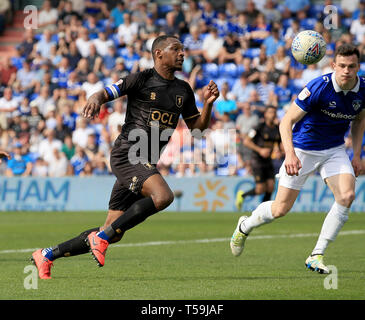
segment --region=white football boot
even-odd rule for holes
[[[249,235],[243,234],[245,233],[240,232],[240,228],[239,228],[242,222],[248,218],[247,216],[241,216],[239,219],[235,230],[230,241],[230,245],[232,254],[237,257],[241,254],[244,248],[244,244],[248,236]]]
[[[317,271],[319,273],[323,274],[327,274],[329,273],[329,269],[324,265],[323,260],[323,255],[317,254],[319,255],[311,255],[307,258],[305,262],[305,266],[309,269],[313,271]]]

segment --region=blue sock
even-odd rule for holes
[[[42,255],[48,259],[48,260],[53,261],[54,259],[52,249],[51,247],[47,248],[46,248],[42,250]]]
[[[101,231],[97,233],[97,236],[109,242],[110,240],[110,239],[106,234],[104,231]]]

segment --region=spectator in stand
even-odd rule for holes
[[[359,16],[359,18],[355,20],[352,21],[350,29],[350,33],[354,36],[355,43],[357,44],[361,44],[363,40],[365,33],[365,12],[362,12]]]
[[[58,44],[56,42],[52,40],[52,33],[51,31],[47,29],[43,33],[40,40],[36,43],[35,48],[36,51],[39,52],[42,57],[47,58],[50,56],[51,52],[51,47]]]
[[[235,119],[237,112],[237,104],[233,97],[229,92],[229,86],[227,82],[226,82],[222,85],[219,98],[216,100],[215,105],[215,110],[217,111],[216,116],[220,119],[222,119],[223,115],[226,113],[230,115],[231,119]]]
[[[72,134],[72,131],[64,124],[63,119],[63,115],[59,113],[57,113],[55,117],[56,121],[56,123],[54,128],[55,134],[55,138],[63,143],[66,136]]]
[[[48,175],[51,177],[61,177],[66,176],[67,172],[68,164],[67,158],[63,152],[55,148],[54,150],[53,148],[53,156],[52,160],[49,164],[48,169]]]
[[[7,168],[4,174],[8,177],[19,176],[24,176],[22,177],[28,176],[31,174],[33,166],[29,153],[23,153],[22,146],[19,142],[16,142],[13,147],[11,158],[7,163]]]
[[[11,57],[7,57],[5,58],[4,58],[0,66],[0,87],[2,86],[6,87],[12,85],[16,79],[17,68],[12,64]]]
[[[72,18],[72,17],[76,17],[79,20],[83,19],[82,18],[80,14],[76,11],[74,10],[72,1],[65,1],[64,6],[60,13],[58,17],[58,21],[62,21],[64,25],[70,25]]]
[[[39,158],[36,159],[32,167],[31,175],[37,177],[44,177],[48,176],[48,163],[43,160],[43,159],[39,157]]]
[[[267,0],[264,7],[261,11],[264,15],[267,22],[271,24],[271,23],[275,22],[279,22],[281,19],[281,14],[279,10],[275,7],[276,5],[274,0]]]
[[[79,174],[80,177],[83,177],[92,176],[93,172],[93,167],[91,162],[89,161],[87,161],[87,163],[86,161],[82,170]]]
[[[106,32],[99,32],[98,36],[97,38],[93,40],[93,44],[95,45],[98,56],[99,55],[102,57],[107,55],[108,53],[108,49],[109,47],[114,45],[113,41],[112,40],[107,38],[107,36]]]
[[[108,53],[104,56],[103,57],[103,72],[106,76],[110,75],[110,72],[114,69],[116,64],[116,60],[118,57],[118,56],[115,45],[110,45],[108,48]]]
[[[7,86],[4,90],[3,96],[0,100],[0,126],[5,129],[8,127],[8,123],[9,119],[11,119],[13,112],[14,112],[18,109],[19,105],[19,101],[13,97],[13,92],[11,88]]]
[[[202,49],[203,49],[203,56],[206,62],[209,63],[216,63],[218,62],[218,58],[221,48],[222,50],[224,40],[218,36],[218,33],[216,28],[212,27],[208,36],[204,37]]]
[[[202,62],[203,50],[203,41],[201,37],[200,31],[197,25],[192,25],[189,30],[189,34],[186,37],[184,41],[184,47],[188,49],[189,51],[190,57],[191,55],[194,61],[196,65]]]
[[[67,82],[71,72],[71,68],[70,68],[68,59],[67,57],[63,57],[60,62],[59,67],[54,70],[52,80],[53,83],[57,84],[58,87],[63,88],[67,88]]]
[[[198,4],[197,1],[193,0],[188,0],[188,7],[184,14],[185,16],[185,20],[187,24],[187,25],[192,26],[197,24],[200,19],[201,21],[202,17],[202,10],[200,9]]]
[[[75,146],[72,141],[72,136],[70,135],[66,135],[64,139],[64,141],[61,150],[65,155],[67,159],[68,160],[69,160],[74,156],[75,152]]]
[[[85,148],[87,144],[87,141],[89,134],[94,134],[94,130],[90,127],[88,127],[88,124],[87,119],[83,118],[84,117],[79,117],[77,121],[76,130],[73,131],[72,136],[72,141],[75,146],[80,146],[81,148]]]
[[[43,3],[42,9],[40,11],[38,15],[38,21],[37,30],[39,31],[48,30],[53,32],[57,30],[58,11],[54,8],[52,8],[51,1],[47,0],[45,0]]]
[[[88,57],[87,58],[88,65],[90,66],[92,70],[91,71],[95,73],[98,77],[103,77],[103,74],[101,70],[103,61],[102,57],[97,53],[95,45],[92,42],[90,45],[90,53]]]
[[[254,22],[254,23],[249,25],[249,29],[248,30],[249,32],[247,36],[249,38],[250,42],[250,47],[257,48],[261,46],[266,38],[270,35],[270,25],[266,23],[265,16],[261,13],[260,12]]]
[[[78,98],[81,91],[81,84],[79,80],[78,81],[77,73],[73,71],[73,72],[70,73],[67,82],[67,94],[70,99],[74,101],[76,101]]]
[[[99,79],[95,73],[91,72],[90,72],[87,77],[87,81],[82,84],[81,89],[85,91],[86,91],[86,97],[87,99],[94,93],[98,91],[103,89],[104,87],[103,83]]]
[[[217,18],[217,12],[215,11],[213,6],[211,2],[207,0],[204,0],[202,6],[203,6],[202,17],[202,18],[205,22],[207,26],[211,26],[216,18]]]
[[[87,58],[89,56],[90,52],[90,47],[91,41],[89,37],[89,32],[87,28],[83,27],[82,27],[79,32],[78,38],[75,40],[76,46],[79,52],[83,58]]]
[[[36,130],[38,125],[44,118],[42,114],[40,113],[39,108],[35,102],[33,100],[30,104],[30,114],[27,118],[32,132]]]
[[[42,86],[40,90],[40,93],[37,98],[34,99],[31,103],[38,106],[40,113],[44,116],[45,116],[47,108],[51,105],[54,105],[55,103],[54,99],[53,98],[50,93],[50,90],[48,85],[44,85],[46,86]]]
[[[165,34],[170,35],[178,35],[179,33],[179,29],[177,25],[176,24],[176,12],[172,11],[171,11],[166,14],[166,24],[165,24],[161,27],[161,31]]]
[[[269,94],[275,90],[275,85],[274,83],[269,81],[269,76],[267,72],[261,72],[260,75],[260,80],[258,84],[256,85],[256,89],[258,93],[260,101],[261,101],[265,104],[268,102],[269,98]]]
[[[124,24],[124,15],[125,13],[129,13],[124,2],[125,1],[118,1],[115,7],[111,10],[110,14],[110,18],[113,22],[114,23],[114,27],[117,28],[122,24]]]
[[[271,56],[275,55],[278,49],[278,47],[285,46],[285,42],[281,40],[279,33],[279,31],[277,28],[273,28],[270,35],[263,41],[263,46],[265,47],[267,56]]]
[[[273,57],[274,59],[275,69],[279,70],[281,73],[285,73],[287,74],[289,73],[290,63],[290,57],[286,55],[285,48],[285,46],[279,46],[277,49],[276,53]]]
[[[295,18],[298,11],[303,10],[308,11],[310,8],[310,0],[298,0],[294,1],[290,0],[284,0],[283,7],[284,5],[284,10],[282,14],[284,18]]]
[[[119,45],[123,47],[124,46],[128,44],[133,44],[135,41],[138,34],[138,24],[134,22],[132,22],[130,13],[124,13],[123,17],[124,19],[124,23],[120,25],[119,26],[117,30],[118,37],[119,41]]]
[[[278,100],[278,104],[279,108],[282,108],[290,103],[292,99],[293,93],[293,92],[290,86],[289,88],[289,83],[287,74],[281,74],[279,78],[278,84],[276,86],[274,92]],[[278,113],[280,112],[279,110]],[[278,116],[279,118],[279,113]]]
[[[248,0],[246,4],[246,6],[243,12],[247,18],[247,21],[248,25],[253,25],[255,22],[260,12],[256,7],[255,2],[252,0]]]
[[[39,155],[48,163],[52,162],[53,154],[53,149],[56,149],[61,150],[62,146],[62,142],[59,140],[55,138],[55,131],[52,129],[49,129],[45,130],[45,139],[42,140],[39,146]]]
[[[85,166],[86,162],[88,162],[89,161],[87,157],[83,148],[79,146],[76,146],[76,148],[74,156],[71,158],[70,163],[72,165],[74,174],[75,176],[79,176],[80,174],[83,170]]]
[[[140,58],[140,56],[136,53],[133,45],[131,44],[130,44],[126,46],[126,52],[121,56],[123,59],[125,66],[128,71],[132,73],[137,72],[138,66],[138,62]]]
[[[25,29],[24,34],[24,39],[17,47],[20,52],[21,56],[26,57],[31,57],[31,55],[33,51],[36,46],[37,41],[34,36],[34,29],[30,28],[29,29]]]
[[[66,56],[68,59],[71,70],[77,69],[76,68],[79,62],[82,57],[78,50],[77,46],[75,41],[71,41],[69,44],[69,51],[67,55],[66,53]]]
[[[125,121],[126,113],[125,103],[122,98],[115,100],[114,104],[113,105],[113,109],[114,111],[109,115],[108,120],[108,129],[110,133],[112,141],[113,140],[114,141],[120,133],[118,127],[119,126],[123,125]]]
[[[36,79],[35,81],[36,76],[35,72],[31,69],[31,61],[26,59],[23,63],[23,68],[18,70],[17,73],[16,77],[20,84],[20,90],[24,92],[26,95],[30,94],[33,89],[35,85]]]
[[[226,35],[224,42],[219,54],[218,63],[221,64],[232,62],[237,64],[238,65],[242,63],[243,57],[241,51],[241,45],[237,38],[234,34],[230,33]]]
[[[240,103],[248,101],[251,93],[255,88],[255,86],[251,83],[247,81],[248,73],[244,72],[243,72],[240,77],[240,78],[236,80],[231,91],[231,93],[236,101],[239,107]]]

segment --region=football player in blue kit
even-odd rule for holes
[[[292,104],[280,123],[280,131],[282,142],[285,152],[285,159],[279,173],[279,185],[275,200],[261,203],[252,213],[250,217],[244,216],[240,217],[230,243],[232,254],[237,257],[242,253],[245,241],[253,229],[286,215],[291,209],[308,176],[317,171],[332,192],[335,200],[325,219],[317,242],[314,249],[305,262],[306,268],[322,273],[329,273],[328,267],[324,264],[323,255],[330,242],[334,241],[337,235],[347,220],[350,208],[355,196],[355,181],[361,170],[361,163],[360,156],[365,126],[365,80],[357,76],[359,70],[360,52],[355,46],[348,44],[343,44],[336,49],[333,65],[334,72],[316,78],[309,82]],[[344,137],[350,126],[353,143],[353,158],[351,162],[346,153],[344,143]]]

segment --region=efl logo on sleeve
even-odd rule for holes
[[[306,86],[299,94],[298,97],[299,100],[304,100],[310,96],[311,94],[311,93]]]

